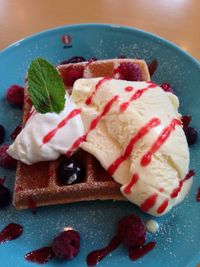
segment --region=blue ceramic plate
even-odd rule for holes
[[[153,78],[156,83],[170,82],[180,99],[182,114],[192,114],[192,125],[200,130],[200,64],[189,55],[167,41],[148,33],[135,29],[113,25],[77,25],[73,26],[67,26],[40,33],[17,42],[1,52],[0,57],[0,123],[6,127],[6,141],[10,141],[9,137],[14,128],[19,124],[21,117],[21,111],[11,107],[4,99],[6,87],[14,83],[24,85],[24,78],[30,62],[40,55],[56,65],[62,60],[76,55],[88,58],[95,57],[101,59],[114,58],[122,54],[129,57],[142,58],[149,62],[156,57],[160,64]],[[35,265],[24,260],[24,255],[30,251],[50,244],[52,238],[66,226],[72,226],[81,233],[81,249],[79,255],[72,261],[66,263],[55,260],[50,261],[46,266],[86,266],[86,255],[92,250],[104,246],[114,234],[116,225],[120,217],[134,212],[146,220],[151,217],[142,213],[133,205],[129,203],[121,203],[109,201],[97,201],[95,202],[86,202],[60,206],[39,208],[37,214],[33,215],[30,211],[17,211],[11,206],[5,210],[0,210],[0,230],[12,221],[24,225],[24,233],[19,239],[0,245],[0,266],[9,267],[22,267]],[[200,184],[198,177],[200,172],[200,156],[199,141],[191,149],[191,168],[196,170],[196,177],[191,191],[184,203],[177,207],[169,214],[156,220],[160,223],[160,230],[154,235],[148,233],[148,240],[157,240],[157,246],[152,252],[136,262],[130,261],[125,248],[121,247],[103,260],[98,266],[117,266],[182,267],[189,266],[193,267],[200,262],[200,250],[199,246],[200,234],[200,205],[195,199],[197,189]],[[0,177],[4,175],[7,177],[6,186],[13,190],[15,171],[0,169]]]

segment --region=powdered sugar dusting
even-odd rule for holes
[[[6,141],[10,140],[9,135],[19,123],[21,115],[20,110],[12,109],[3,99],[6,88],[13,83],[24,84],[24,78],[29,64],[34,58],[41,56],[56,64],[62,60],[78,54],[87,58],[95,56],[101,59],[106,58],[114,58],[121,54],[133,57],[144,58],[149,62],[156,57],[159,63],[157,71],[152,80],[159,83],[170,82],[175,92],[180,98],[182,113],[191,113],[194,126],[200,129],[198,110],[200,105],[199,90],[200,79],[199,75],[199,68],[187,58],[182,57],[179,52],[152,38],[144,37],[133,32],[125,33],[119,28],[109,28],[109,31],[98,30],[92,31],[78,30],[72,34],[72,48],[63,49],[63,45],[60,41],[60,36],[70,31],[67,29],[47,37],[43,37],[39,40],[34,39],[29,45],[23,46],[18,45],[17,49],[3,58],[0,62],[2,68],[1,79],[0,101],[1,109],[0,118],[7,131]],[[136,213],[146,220],[153,218],[140,213],[139,209],[126,202],[121,203],[108,201],[87,202],[60,206],[39,208],[35,216],[29,210],[17,212],[12,206],[1,212],[1,229],[12,221],[24,225],[24,234],[17,240],[9,243],[9,250],[7,245],[0,247],[0,255],[5,255],[12,251],[9,255],[9,266],[24,266],[24,254],[40,246],[49,245],[54,237],[65,227],[70,226],[81,233],[81,251],[75,260],[66,263],[70,266],[86,266],[85,260],[86,256],[92,249],[102,248],[114,235],[118,219],[127,214]],[[195,199],[197,188],[199,186],[200,154],[198,141],[191,149],[191,169],[195,169],[197,174],[190,194],[183,203],[166,216],[156,219],[161,227],[155,234],[148,234],[148,240],[157,240],[157,246],[154,250],[136,263],[137,266],[145,266],[149,263],[160,267],[177,266],[196,266],[199,261],[199,233],[200,217],[196,216],[200,211],[200,206]],[[126,250],[121,246],[97,266],[131,266],[136,265],[129,260]],[[0,168],[0,176],[7,176],[5,184],[13,191],[14,171],[4,170]],[[58,263],[54,261],[47,266],[54,266]],[[59,267],[67,264],[59,262]],[[84,38],[81,47],[79,41]]]

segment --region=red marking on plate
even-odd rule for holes
[[[66,45],[66,44],[70,44],[71,42],[71,36],[67,34],[66,34],[62,36],[61,39],[62,43]]]

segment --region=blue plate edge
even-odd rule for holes
[[[181,54],[188,59],[188,56],[192,62],[200,68],[200,62],[199,60],[195,58],[187,52],[181,49],[179,46],[172,42],[158,35],[139,29],[132,27],[115,24],[99,23],[85,23],[83,24],[74,24],[59,26],[54,28],[50,28],[28,36],[16,41],[0,51],[0,56],[2,56],[2,54],[8,53],[14,48],[20,45],[22,42],[25,43],[32,41],[32,39],[41,35],[45,35],[52,34],[52,32],[60,31],[65,29],[66,27],[70,29],[79,28],[89,27],[94,28],[100,28],[105,27],[103,28],[120,29],[124,29],[130,31],[134,31],[137,33],[141,34],[145,37],[147,36],[156,40],[156,43],[158,39],[161,43],[165,43],[168,47],[172,47],[174,48]]]

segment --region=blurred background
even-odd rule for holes
[[[69,0],[0,0],[0,49],[4,48],[13,42],[32,34],[47,29],[68,24],[89,23],[109,23],[125,25],[145,30],[161,36],[175,43],[183,49],[187,51],[200,61],[200,15],[199,17],[200,4],[200,0]]]

